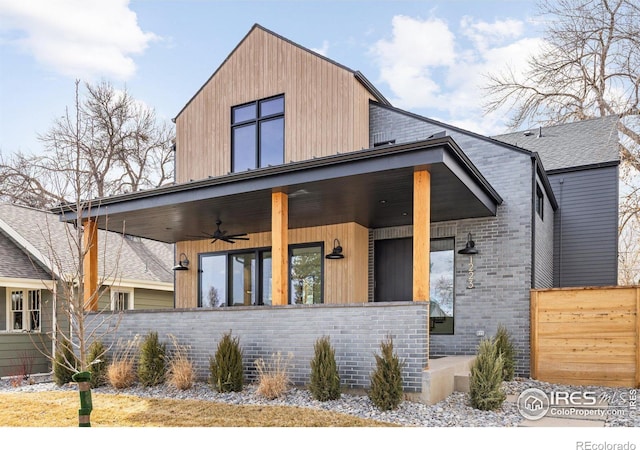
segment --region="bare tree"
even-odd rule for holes
[[[133,99],[126,90],[117,90],[106,81],[95,85],[85,84],[86,92],[83,101],[78,97],[77,114],[70,115],[68,109],[63,116],[55,120],[49,130],[38,138],[45,146],[45,154],[32,156],[17,154],[8,157],[0,155],[0,196],[16,203],[39,208],[50,207],[61,202],[74,201],[77,192],[79,180],[85,198],[98,197],[156,187],[173,181],[173,128],[165,122],[158,120],[153,109]],[[77,166],[74,151],[77,147],[82,164]]]
[[[543,0],[538,4],[541,15],[546,21],[546,28],[542,49],[529,59],[527,70],[521,77],[508,67],[504,71],[488,74],[486,113],[495,112],[505,107],[512,111],[510,127],[515,129],[530,121],[545,125],[570,122],[612,115],[620,116],[618,124],[620,135],[621,176],[623,183],[621,187],[620,237],[626,225],[640,221],[640,203],[637,198],[640,184],[640,3],[636,0]],[[628,255],[629,249],[623,246],[626,240],[620,239],[620,253]]]

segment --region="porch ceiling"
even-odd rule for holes
[[[345,154],[234,174],[118,196],[95,200],[90,215],[98,218],[99,228],[171,243],[186,240],[214,230],[217,218],[223,221],[222,228],[232,233],[253,233],[271,230],[271,195],[274,190],[289,193],[289,228],[297,228],[351,222],[372,228],[412,224],[413,207],[413,173],[416,168],[427,168],[431,173],[431,222],[494,215],[501,198],[466,157],[450,137]],[[62,220],[73,220],[77,217],[70,205],[62,206]]]

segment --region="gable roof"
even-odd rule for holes
[[[538,153],[546,171],[550,171],[577,167],[619,162],[619,142],[617,125],[620,118],[616,115],[545,127],[495,136],[494,139]]]
[[[35,280],[47,280],[51,278],[49,274],[34,260],[27,254],[16,244],[12,240],[2,233],[0,233],[0,278],[15,278]]]
[[[209,82],[227,62],[237,50],[246,41],[249,36],[257,30],[267,33],[272,36],[300,49],[316,57],[324,60],[352,74],[356,80],[364,86],[378,102],[387,105],[391,104],[382,94],[360,71],[356,71],[349,68],[314,51],[300,45],[256,23],[237,45],[234,48],[214,72],[181,109],[172,120],[175,122],[177,118],[200,93]]]
[[[7,203],[0,203],[0,232],[40,266],[48,272],[60,277],[66,274],[74,274],[77,270],[74,261],[73,235],[75,230],[71,224],[60,222],[58,215],[49,212]],[[104,276],[132,284],[173,283],[173,247],[167,244],[139,238],[131,238],[118,233],[99,230],[99,276]],[[18,277],[18,275],[1,274],[5,276]],[[0,245],[9,241],[0,240]]]

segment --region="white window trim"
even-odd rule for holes
[[[115,310],[116,302],[116,294],[121,293],[125,293],[129,295],[128,304],[128,310],[134,310],[134,289],[130,288],[115,287],[111,287],[110,292],[110,307],[113,312]]]
[[[36,333],[40,333],[42,330],[42,289],[30,287],[11,286],[13,287],[6,287],[6,294],[5,298],[6,310],[6,317],[5,330],[2,332],[17,333],[27,332]],[[29,303],[28,292],[31,291],[39,291],[40,300],[39,309],[40,325],[38,330],[28,330],[24,326],[28,320],[29,324],[31,320],[29,317]],[[12,309],[12,302],[11,295],[12,291],[24,291],[26,295],[23,298],[22,310],[23,316],[23,328],[18,330],[13,328],[12,317],[13,310]]]

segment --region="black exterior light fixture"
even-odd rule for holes
[[[342,250],[343,250],[338,239],[334,239],[334,247],[331,253],[326,255],[326,259],[343,259],[344,255],[342,254]]]
[[[458,251],[458,254],[469,255],[469,263],[467,281],[467,289],[474,289],[474,274],[473,255],[478,254],[478,250],[475,247],[475,242],[473,241],[471,233],[468,233],[467,241],[464,248]]]
[[[177,271],[181,271],[188,270],[189,263],[190,263],[185,253],[181,253],[180,255],[180,259],[178,262],[178,264],[173,267],[172,270]]]

